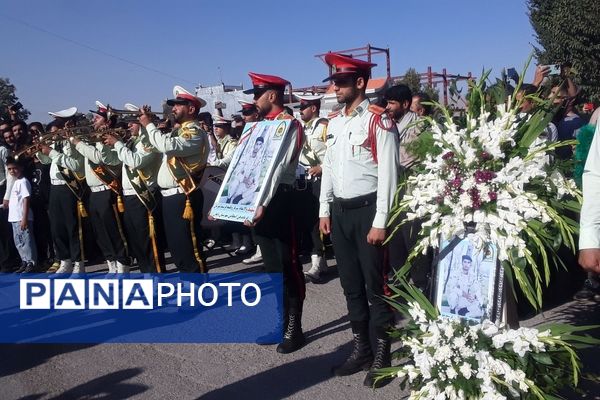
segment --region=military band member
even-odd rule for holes
[[[56,273],[77,273],[84,272],[83,239],[82,235],[83,229],[81,219],[88,216],[83,204],[84,180],[84,159],[71,143],[67,140],[58,140],[51,146],[41,145],[37,156],[41,163],[50,165],[50,179],[51,187],[48,207],[52,236],[54,242],[57,258],[61,261]],[[56,119],[50,124],[49,132],[59,132],[72,123],[71,120],[75,115],[78,109],[72,108],[56,112],[48,112]],[[54,272],[53,268],[47,272]]]
[[[201,178],[206,165],[209,148],[207,134],[200,128],[197,119],[200,108],[206,105],[205,101],[176,85],[173,91],[175,98],[167,101],[168,105],[173,107],[172,112],[179,127],[170,134],[163,134],[152,122],[149,110],[145,106],[139,121],[146,130],[145,136],[156,150],[163,154],[157,178],[157,182],[162,194],[163,217],[168,246],[174,263],[180,272],[206,272],[205,261],[202,253],[201,230],[200,222],[202,218],[203,194],[197,185]]]
[[[302,209],[303,219],[307,225],[306,231],[310,234],[311,250],[311,267],[305,274],[306,278],[314,282],[320,281],[320,275],[326,271],[327,263],[324,257],[324,247],[319,228],[319,201],[322,171],[322,164],[326,150],[326,140],[328,119],[319,117],[322,95],[294,95],[300,99],[299,109],[305,136],[305,142],[299,159],[303,175],[302,181],[306,180],[306,188],[300,188],[299,205]]]
[[[273,273],[283,273],[284,295],[284,318],[285,328],[282,342],[277,347],[278,353],[290,353],[301,348],[305,341],[301,325],[302,309],[305,296],[305,284],[298,252],[296,229],[297,216],[293,206],[294,202],[296,175],[298,160],[304,141],[301,123],[284,111],[283,103],[284,89],[290,82],[276,76],[249,73],[254,87],[249,92],[253,93],[256,106],[260,115],[266,120],[291,120],[291,126],[282,144],[281,159],[276,160],[276,167],[270,179],[265,184],[267,189],[259,202],[253,221],[245,222],[250,226],[255,226],[256,239],[261,248],[266,272]]]
[[[76,137],[71,137],[70,140],[77,150],[85,159],[84,165],[86,181],[91,191],[89,199],[89,215],[94,237],[107,263],[109,273],[124,273],[129,271],[131,260],[128,254],[124,231],[119,213],[122,209],[121,184],[119,175],[121,163],[115,151],[102,143],[88,144]],[[116,116],[109,116],[107,108],[101,102],[96,102],[98,110],[89,110],[94,114],[93,127],[95,132],[115,128]]]
[[[325,80],[332,80],[338,103],[345,105],[337,115],[329,120],[328,130],[331,134],[324,162],[320,202],[320,230],[326,234],[331,233],[341,283],[346,299],[354,339],[352,353],[342,365],[333,368],[333,373],[338,376],[351,375],[371,366],[364,382],[365,386],[373,386],[375,377],[374,370],[390,365],[390,340],[387,332],[393,317],[391,310],[384,299],[385,272],[383,243],[386,238],[386,225],[397,185],[398,161],[398,140],[395,126],[385,113],[385,108],[370,105],[365,93],[371,69],[374,64],[329,52],[324,59],[333,69],[333,74]],[[369,336],[369,322],[375,328],[376,340],[375,357],[372,352]]]
[[[131,136],[130,140],[124,141],[113,135],[106,135],[105,144],[114,148],[119,159],[122,163],[122,183],[124,206],[123,220],[129,248],[133,257],[137,259],[138,265],[142,273],[163,272],[165,268],[164,245],[162,235],[161,197],[156,183],[157,175],[163,157],[140,134],[141,126],[138,121],[132,121],[128,123]],[[126,103],[125,109],[134,112],[139,111],[138,107]]]

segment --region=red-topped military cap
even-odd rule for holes
[[[238,100],[238,103],[241,105],[242,109],[237,111],[240,112],[244,115],[250,115],[256,112],[257,111],[256,106],[253,102],[242,100]]]
[[[252,89],[245,90],[244,93],[250,94],[254,93],[259,90],[264,91],[271,89],[276,90],[283,90],[290,82],[280,77],[272,75],[261,74],[250,72],[248,74],[250,77],[253,85]]]
[[[320,105],[321,99],[325,96],[321,95],[302,95],[295,93],[293,94],[299,99],[300,103],[300,104],[294,107],[303,110],[303,109],[312,105]]]
[[[325,55],[325,61],[329,66],[333,67],[332,75],[322,81],[325,82],[334,79],[341,75],[348,74],[356,74],[370,72],[371,68],[377,65],[366,61],[331,52]]]
[[[97,108],[97,110],[90,110],[90,112],[101,116],[107,119],[108,119],[108,107],[99,101],[96,101],[95,104]]]
[[[206,101],[201,98],[194,95],[182,87],[180,86],[175,86],[173,89],[173,93],[174,99],[167,100],[167,104],[170,106],[177,104],[185,104],[190,103],[194,105],[199,109],[206,105]]]

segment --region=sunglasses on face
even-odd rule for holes
[[[265,94],[268,90],[262,89],[255,89],[254,94],[254,100],[257,100]]]
[[[333,79],[333,82],[335,86],[342,87],[346,87],[351,86],[353,85],[355,80],[351,77],[343,77],[339,78]]]

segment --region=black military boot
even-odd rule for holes
[[[291,353],[301,348],[305,344],[305,339],[301,325],[301,318],[302,314],[299,312],[290,311],[287,320],[287,326],[283,336],[283,341],[277,346],[276,351],[279,353],[286,354]]]
[[[377,370],[383,368],[387,368],[391,366],[391,340],[385,328],[376,329],[376,347],[374,360],[369,371],[366,376],[364,381],[364,385],[370,387],[379,388],[384,386],[391,382],[391,378],[380,379],[375,384],[375,380],[377,376]]]
[[[332,371],[335,376],[345,376],[354,374],[362,370],[367,370],[371,365],[373,358],[368,331],[369,333],[368,321],[360,321],[356,322],[351,322],[353,337],[353,349],[347,360],[342,364],[333,368]]]

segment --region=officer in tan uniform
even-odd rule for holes
[[[232,120],[223,117],[219,115],[213,115],[213,127],[218,147],[217,156],[217,160],[210,165],[227,168],[231,162],[234,153],[237,146],[237,141],[230,136]]]
[[[179,127],[169,134],[164,134],[153,124],[148,106],[143,108],[140,122],[146,131],[143,135],[156,150],[164,155],[158,172],[157,183],[162,195],[162,206],[165,232],[168,246],[174,263],[180,272],[207,272],[202,252],[201,231],[203,196],[198,185],[206,165],[209,148],[207,133],[200,128],[197,119],[200,108],[206,105],[206,101],[175,85],[173,92],[174,98],[167,101],[168,106],[172,106],[172,112]]]
[[[375,64],[329,52],[324,59],[333,69],[333,74],[325,80],[332,80],[338,103],[345,105],[336,116],[330,119],[328,129],[332,136],[323,163],[323,176],[320,201],[320,228],[323,233],[331,233],[341,284],[343,288],[354,338],[352,354],[342,365],[333,368],[333,373],[338,376],[350,375],[371,367],[364,381],[365,386],[373,386],[376,369],[390,366],[390,340],[387,331],[393,319],[392,311],[384,299],[385,272],[384,251],[382,244],[386,238],[386,226],[397,186],[399,157],[398,134],[394,123],[387,116],[384,108],[371,105],[365,93],[371,67]],[[369,336],[369,324],[374,328],[376,336],[376,347],[373,353]]]
[[[300,101],[299,108],[305,136],[305,143],[300,156],[301,175],[299,181],[299,205],[302,209],[304,216],[303,220],[306,225],[305,231],[311,242],[311,268],[305,272],[306,278],[313,282],[319,282],[321,274],[325,272],[327,265],[324,255],[324,247],[319,228],[318,211],[322,172],[322,164],[327,147],[326,142],[328,119],[320,117],[320,110],[322,95],[304,95],[294,94]]]

